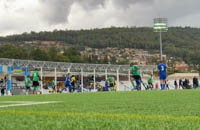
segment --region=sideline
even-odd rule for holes
[[[62,101],[48,101],[40,102],[26,101],[0,101],[0,108],[14,107],[17,106],[24,106],[37,105],[48,104],[59,103]],[[7,105],[1,105],[1,103],[10,103]]]

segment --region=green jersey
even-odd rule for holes
[[[134,76],[139,76],[140,74],[139,70],[139,66],[137,65],[133,65],[135,66],[131,67],[131,72],[133,75]]]
[[[27,77],[25,81],[25,85],[26,87],[30,87],[31,85],[31,81],[29,77]]]
[[[109,79],[108,79],[110,84],[113,84],[114,82],[114,81],[113,77],[109,77]]]
[[[148,83],[154,84],[153,83],[153,78],[151,77],[148,78]]]
[[[52,88],[56,87],[55,86],[55,81],[53,79],[52,84]]]
[[[40,75],[39,71],[33,71],[33,81],[37,81],[38,83],[39,79],[39,75]]]

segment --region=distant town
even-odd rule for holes
[[[109,47],[105,48],[95,48],[85,47],[85,49],[80,51],[80,54],[89,58],[94,61],[96,60],[99,61],[105,61],[109,64],[125,64],[136,63],[142,65],[150,65],[157,64],[159,60],[160,55],[159,52],[150,53],[150,52],[141,49],[127,48],[120,48],[112,47],[114,48]],[[65,45],[61,42],[51,41],[26,41],[24,45],[29,45],[34,47],[38,47],[42,50],[45,50],[49,48],[55,48],[59,49],[61,54],[64,52],[63,49],[66,48],[70,47]],[[183,61],[172,61],[173,57],[168,57],[165,55],[163,55],[164,58],[168,60],[169,63],[171,63],[170,66],[174,68],[174,70],[182,72],[187,72],[189,69],[189,65],[187,64]]]

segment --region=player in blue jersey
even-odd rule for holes
[[[72,92],[71,78],[71,74],[69,72],[68,75],[66,77],[65,83],[65,87],[68,88],[70,93]]]
[[[158,65],[158,67],[160,78],[159,76],[160,80],[160,84],[161,90],[165,90],[165,82],[167,78],[167,65],[163,63],[165,62],[160,62],[162,63]]]
[[[69,72],[66,76],[65,85],[65,89],[64,87],[61,91],[62,93],[64,89],[66,91],[68,87],[69,92],[72,92],[71,80],[71,76]]]

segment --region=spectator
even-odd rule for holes
[[[186,88],[187,89],[191,89],[191,86],[189,84],[189,80],[188,79],[185,79],[184,83],[183,81],[184,90]]]
[[[197,89],[199,84],[198,81],[197,77],[194,77],[193,80],[193,88],[196,89]]]
[[[166,89],[169,90],[169,81],[167,80],[165,81],[166,87]]]
[[[183,83],[182,79],[179,79],[179,89],[182,87],[183,90]]]
[[[177,90],[178,86],[178,84],[176,80],[174,82],[175,89]]]

